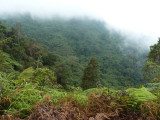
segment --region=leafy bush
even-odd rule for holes
[[[136,88],[130,88],[125,91],[129,94],[130,97],[127,102],[129,106],[130,104],[131,106],[136,108],[140,106],[139,105],[143,102],[144,102],[157,99],[157,97],[155,95],[148,91],[148,89],[144,87],[138,89]]]
[[[160,67],[157,63],[148,61],[147,60],[146,64],[143,69],[143,75],[145,82],[148,82],[155,81],[153,82],[160,81],[159,78],[160,80],[160,73],[159,75],[160,71]]]
[[[70,99],[75,102],[81,105],[82,106],[86,106],[88,103],[87,99],[88,101],[88,96],[86,95],[82,92],[76,93],[71,92],[69,93],[68,94],[67,98]]]
[[[32,67],[30,67],[24,70],[22,71],[24,72],[21,72],[18,78],[21,79],[29,80],[33,79],[33,75],[35,71]]]
[[[21,64],[20,64],[16,61],[13,59],[12,59],[10,55],[4,52],[3,53],[0,49],[0,70],[1,72],[5,72],[9,73],[14,71],[14,66],[19,67],[21,67]]]
[[[48,86],[44,86],[43,89],[44,92],[46,93],[45,96],[51,96],[51,101],[55,103],[53,104],[58,104],[58,101],[63,98],[67,96],[68,95],[67,92],[56,89],[50,88]]]
[[[5,113],[12,114],[17,114],[21,116],[23,118],[25,117],[30,113],[33,106],[34,105],[39,101],[43,100],[42,91],[36,89],[35,90],[36,86],[35,84],[27,83],[27,82],[22,86],[20,86],[16,88],[14,93],[10,94],[7,95],[7,98],[8,96],[10,100],[10,104],[7,109],[6,111],[5,109]]]
[[[49,86],[53,86],[56,81],[56,79],[54,75],[54,71],[53,73],[50,69],[46,68],[37,68],[34,73],[33,83],[34,82],[39,84],[37,85],[43,86],[48,85]]]
[[[13,74],[14,73],[7,74],[3,72],[0,72],[0,91],[1,95],[0,93],[1,97],[5,96],[10,93],[14,92],[14,89],[19,85],[16,84],[15,86],[15,80],[12,80],[13,77],[15,77],[15,73]]]
[[[150,83],[146,84],[146,86],[150,92],[156,95],[156,96],[160,97],[160,83]]]

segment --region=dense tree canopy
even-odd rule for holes
[[[0,43],[0,72],[4,72],[9,73],[16,71],[20,72],[25,71],[20,74],[19,78],[28,78],[33,73],[34,69],[36,69],[34,74],[39,77],[31,78],[36,80],[40,83],[39,84],[43,85],[47,82],[56,82],[64,86],[68,84],[70,74],[71,74],[68,69],[67,69],[63,63],[63,61],[59,56],[54,53],[44,49],[43,47],[38,44],[35,40],[31,39],[27,40],[22,36],[19,34],[21,25],[20,24],[16,24],[16,26],[8,30],[4,25],[0,24],[0,30],[1,28],[0,34],[3,35],[3,39],[1,36]],[[46,68],[44,70],[44,67],[48,67]],[[31,67],[32,69],[28,69]],[[59,66],[64,66],[62,67]],[[56,72],[54,73],[51,72]]]
[[[81,87],[85,90],[90,88],[94,88],[98,87],[99,82],[100,84],[99,75],[99,71],[98,60],[97,62],[96,58],[93,57],[93,59],[92,57],[90,61],[84,70],[84,74],[83,75]]]
[[[160,82],[160,39],[159,39],[157,44],[154,44],[154,45],[150,47],[150,51],[147,57],[146,65],[144,66],[143,71],[144,81],[147,82]]]
[[[29,17],[24,16],[24,18],[16,18],[14,22],[19,22],[9,29],[4,25],[0,23],[0,119],[4,120],[19,119],[23,120],[40,119],[65,119],[74,120],[85,119],[83,120],[98,119],[132,119],[136,120],[143,119],[151,119],[155,120],[160,118],[160,78],[159,51],[160,41],[156,44],[152,46],[144,69],[145,80],[153,83],[148,83],[141,87],[133,88],[134,85],[141,82],[141,69],[143,65],[145,54],[137,53],[136,48],[130,48],[122,47],[123,37],[116,32],[111,32],[105,28],[103,23],[98,21],[87,19],[80,19],[64,20],[60,19],[48,20],[34,20]],[[10,26],[12,22],[9,18],[5,23]],[[123,90],[116,90],[112,88],[115,87],[118,89],[123,88]],[[133,87],[125,90],[125,87]],[[23,35],[21,30],[24,30]]]
[[[21,15],[23,16],[9,17],[5,20],[1,21],[8,26],[15,26],[16,22],[21,23],[22,27],[22,32],[26,39],[33,38],[35,39],[30,41],[28,51],[27,53],[34,57],[36,61],[40,61],[38,57],[42,56],[43,64],[49,65],[48,60],[51,64],[55,64],[54,59],[58,59],[50,54],[46,56],[40,54],[46,53],[44,52],[36,53],[40,50],[35,45],[34,40],[35,40],[49,50],[49,51],[59,55],[64,61],[64,63],[67,69],[70,69],[70,78],[71,84],[78,86],[80,85],[82,76],[83,74],[83,70],[91,57],[95,56],[99,62],[100,76],[100,80],[103,86],[111,86],[116,88],[119,87],[124,88],[121,86],[129,86],[125,84],[126,79],[132,79],[132,85],[138,84],[142,82],[142,78],[141,69],[144,64],[145,60],[145,54],[140,54],[137,49],[138,48],[132,47],[124,47],[124,39],[127,39],[117,32],[108,28],[107,24],[103,22],[90,19],[86,18],[80,19],[76,18],[70,19],[65,20],[57,17],[49,19],[42,19],[36,18],[32,19],[30,15]],[[28,59],[24,55],[22,55],[23,59]],[[60,82],[62,77],[58,77]],[[16,46],[15,50],[19,50]]]

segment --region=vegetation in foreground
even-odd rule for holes
[[[18,23],[15,28],[8,30],[4,25],[0,24],[0,93],[0,116],[2,120],[35,120],[39,119],[43,120],[56,119],[61,120],[65,119],[82,120],[92,120],[96,119],[100,120],[111,119],[118,119],[122,120],[129,119],[154,120],[160,119],[160,94],[159,85],[160,78],[159,71],[159,47],[160,41],[152,47],[151,45],[151,50],[148,56],[148,59],[145,66],[143,70],[144,78],[148,83],[138,88],[129,88],[126,90],[115,90],[100,86],[98,79],[98,67],[96,59],[92,58],[84,71],[84,75],[82,79],[81,87],[74,87],[70,85],[69,77],[66,77],[69,71],[59,56],[44,49],[40,46],[32,39],[27,42],[19,33],[20,31]],[[96,73],[93,75],[94,71]]]

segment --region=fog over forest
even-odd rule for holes
[[[74,0],[66,0],[68,1],[60,0],[26,0],[28,1],[20,0],[1,0],[0,3],[0,14],[1,18],[3,18],[7,15],[11,15],[29,13],[31,14],[33,18],[36,16],[44,19],[48,19],[53,17],[54,16],[61,16],[61,17],[66,19],[76,17],[82,18],[87,17],[99,20],[104,21],[108,24],[107,25],[123,34],[128,36],[125,45],[128,45],[133,43],[136,44],[143,44],[144,49],[146,48],[148,49],[150,45],[152,45],[157,42],[159,35],[160,31],[160,27],[159,24],[160,18],[158,14],[159,9],[160,9],[158,5],[159,1],[157,0],[140,0],[142,1],[137,0],[131,1],[133,0],[123,0],[119,1],[115,0],[109,1],[111,0],[80,0],[82,1]]]
[[[160,18],[159,14],[160,8],[160,0],[0,0],[0,120],[152,120],[160,120],[160,28]]]

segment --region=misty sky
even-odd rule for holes
[[[22,13],[27,12],[31,12],[33,16],[34,15],[35,15],[43,17],[49,17],[54,15],[58,15],[67,17],[80,16],[89,16],[98,19],[106,21],[107,23],[116,28],[129,32],[134,32],[140,34],[142,33],[150,37],[148,40],[152,43],[156,43],[157,40],[160,35],[160,13],[159,15],[160,9],[160,0],[0,0],[0,13],[2,18],[3,16],[1,15],[5,14]]]

